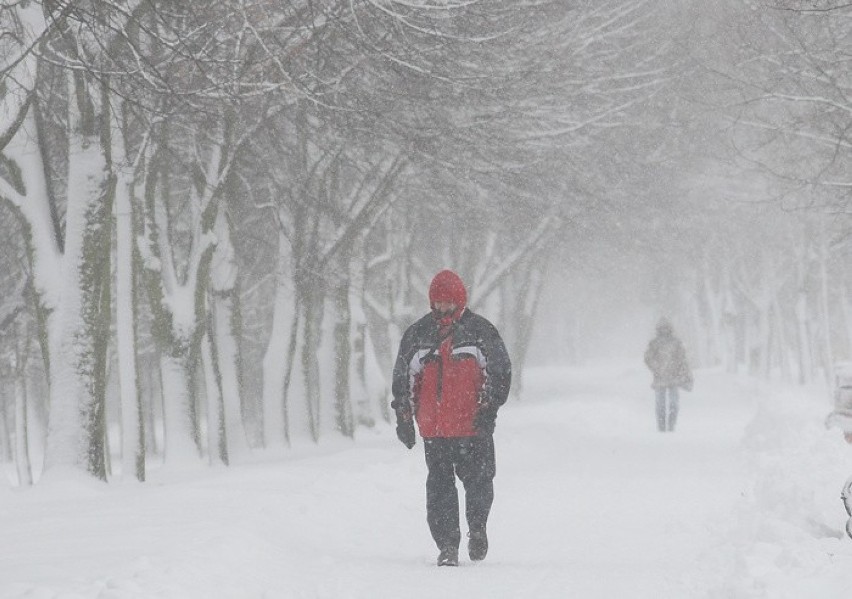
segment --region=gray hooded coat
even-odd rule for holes
[[[672,326],[667,320],[663,319],[657,324],[657,336],[651,340],[644,356],[645,363],[653,374],[653,381],[651,386],[656,389],[671,387],[680,387],[688,391],[692,389],[693,381],[692,374],[686,358],[685,350],[681,341],[674,335]]]

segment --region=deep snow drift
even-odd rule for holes
[[[82,599],[253,597],[284,598],[563,598],[805,597],[838,598],[852,596],[852,543],[842,532],[847,517],[838,496],[845,478],[852,474],[852,449],[837,431],[826,430],[822,423],[831,406],[825,390],[776,387],[715,372],[696,372],[696,391],[682,396],[679,429],[671,434],[656,433],[647,374],[638,367],[529,370],[522,400],[507,405],[498,418],[496,499],[489,527],[491,547],[487,561],[473,565],[464,556],[459,569],[434,567],[436,552],[424,521],[425,473],[421,442],[410,452],[397,442],[390,427],[363,435],[356,444],[344,442],[280,453],[256,452],[237,466],[181,472],[151,471],[149,483],[121,482],[105,485],[88,481],[46,481],[31,489],[0,489],[0,597]]]

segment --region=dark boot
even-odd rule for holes
[[[448,547],[441,550],[437,559],[437,566],[458,566],[458,549],[454,547]]]
[[[484,528],[479,530],[471,530],[468,534],[468,550],[470,559],[474,561],[480,561],[486,558],[488,547],[488,541],[485,529]]]

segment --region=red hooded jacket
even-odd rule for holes
[[[457,307],[453,314],[443,315],[434,312],[425,316],[412,325],[403,336],[394,371],[393,381],[394,409],[412,404],[421,435],[425,438],[438,437],[468,437],[477,435],[473,422],[477,412],[484,403],[495,410],[507,400],[511,377],[511,366],[505,346],[496,329],[488,320],[467,310],[467,294],[463,283],[456,273],[445,269],[437,274],[430,285],[429,298],[432,308],[439,302],[453,302]]]

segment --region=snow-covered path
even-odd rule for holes
[[[747,482],[739,442],[755,404],[740,392],[714,396],[706,389],[682,395],[680,417],[676,433],[660,434],[655,428],[652,392],[642,372],[625,371],[616,376],[610,369],[588,379],[588,373],[540,373],[526,391],[533,397],[551,398],[524,409],[507,411],[501,424],[503,469],[501,504],[495,509],[493,562],[520,563],[539,573],[529,596],[560,597],[574,589],[582,590],[581,597],[694,597],[692,570],[708,543],[707,527],[737,500]]]
[[[435,551],[424,520],[425,472],[421,442],[409,453],[387,428],[353,445],[277,455],[256,455],[240,466],[173,475],[155,471],[146,485],[47,481],[30,490],[0,490],[0,596],[77,599],[256,597],[362,599],[577,597],[683,598],[708,596],[707,556],[729,551],[719,563],[725,565],[743,552],[748,557],[761,539],[725,543],[732,535],[719,529],[735,525],[753,476],[742,440],[759,404],[748,383],[713,374],[698,375],[695,393],[684,395],[677,433],[656,433],[648,378],[638,369],[598,371],[539,370],[530,372],[523,401],[509,404],[498,418],[496,500],[489,527],[491,548],[487,561],[474,565],[464,559],[458,569],[434,567]],[[845,570],[852,562],[852,552],[839,534],[807,537],[806,576]],[[764,567],[759,574],[743,573],[748,589],[765,589],[778,575]],[[758,597],[786,595],[745,591],[722,578],[711,583],[729,589],[716,596]],[[835,494],[825,510],[840,509],[832,476],[825,487]],[[832,513],[823,529],[834,531],[845,519]],[[828,441],[831,454],[846,448]],[[772,538],[779,547],[786,538]]]

